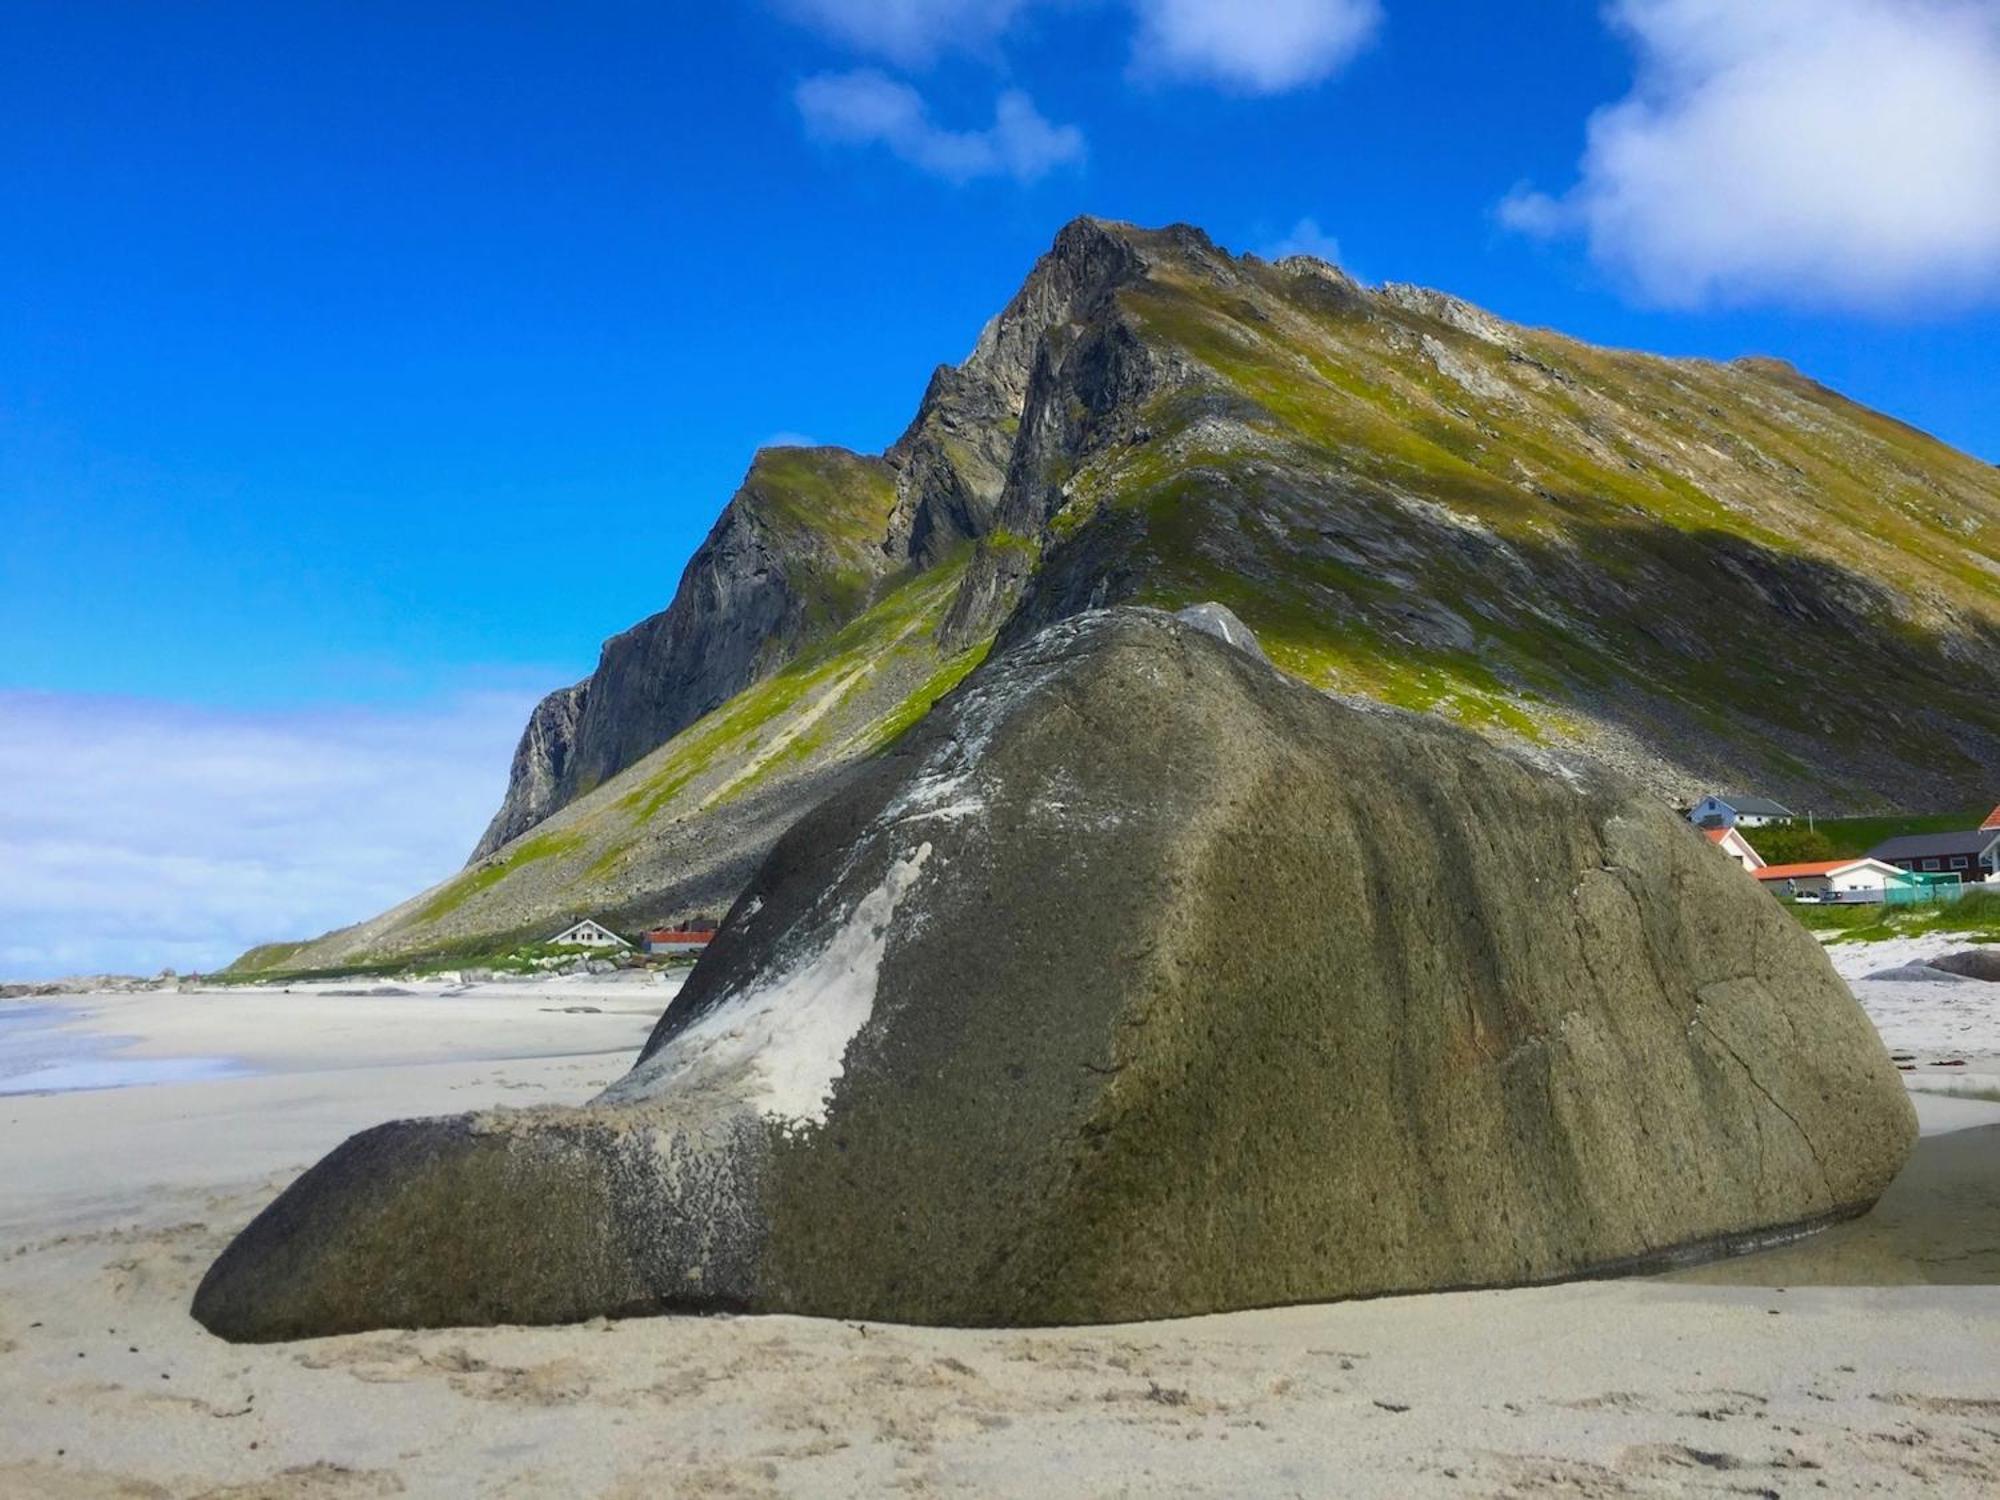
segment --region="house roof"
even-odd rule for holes
[[[1770,799],[1752,796],[1739,796],[1723,794],[1715,797],[1716,801],[1731,808],[1740,815],[1768,817],[1794,817],[1792,810]]]
[[[1702,831],[1709,842],[1727,849],[1735,858],[1738,851],[1756,864],[1758,868],[1764,867],[1765,862],[1741,831],[1734,827],[1706,827]]]
[[[622,944],[629,946],[622,937],[593,918],[583,918],[575,921],[547,941],[554,943],[560,942],[565,938],[583,928],[591,928],[601,932]]]
[[[1980,826],[1980,831],[1984,832],[1993,831],[2000,831],[2000,805],[1997,805],[1993,811]]]
[[[1906,835],[1890,839],[1870,850],[1870,857],[1885,860],[1983,854],[2000,840],[2000,828],[1933,834]]]
[[[1866,865],[1882,865],[1882,861],[1872,857],[1854,858],[1772,865],[1768,865],[1754,872],[1758,880],[1775,880],[1816,877],[1829,877]],[[1904,873],[1883,865],[1886,872],[1900,876]]]

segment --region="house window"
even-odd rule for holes
[[[1922,861],[1922,867],[1924,871],[1937,871],[1941,869],[1941,862],[1937,859],[1926,859]]]
[[[1955,856],[1951,858],[1950,867],[1956,870],[1962,870],[1968,868],[1968,858],[1965,856]]]

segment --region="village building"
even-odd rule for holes
[[[1898,867],[1870,857],[1866,858],[1767,865],[1752,872],[1757,880],[1778,895],[1812,895],[1828,901],[1864,903],[1885,901],[1888,890],[1910,886],[1911,878]]]
[[[650,930],[641,935],[643,951],[649,955],[668,955],[698,953],[704,950],[715,936],[716,926],[713,922],[702,921],[689,923],[681,927]]]
[[[1870,856],[1912,873],[1970,883],[2000,878],[2000,809],[1996,809],[1996,818],[1988,820],[1991,826],[1954,833],[1906,835],[1890,839],[1870,850]]]
[[[1797,815],[1790,809],[1772,800],[1760,797],[1712,794],[1703,798],[1688,813],[1689,821],[1704,829],[1713,828],[1755,827],[1794,821]]]
[[[1766,862],[1749,843],[1738,828],[1731,827],[1717,827],[1703,830],[1708,841],[1742,866],[1746,871],[1754,874],[1766,867]]]
[[[547,941],[551,946],[581,946],[595,948],[629,949],[631,945],[626,940],[594,920],[582,919]]]

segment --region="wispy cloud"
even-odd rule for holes
[[[533,699],[518,693],[480,693],[425,710],[236,713],[122,699],[0,693],[0,780],[10,791],[0,815],[0,977],[212,968],[259,941],[310,935],[372,915],[442,878],[461,864],[501,797],[511,750]]]
[[[1142,77],[1208,84],[1236,93],[1276,94],[1320,83],[1339,71],[1371,42],[1385,21],[1382,0],[1122,0],[1134,23],[1133,72]],[[1096,10],[1096,5],[1037,0],[777,0],[781,10],[839,46],[913,70],[928,66],[946,53],[996,52],[1003,36],[1031,11]]]
[[[985,177],[1004,176],[1031,184],[1056,168],[1081,163],[1085,153],[1084,137],[1077,128],[1048,122],[1025,93],[1012,89],[999,94],[991,127],[958,131],[937,125],[919,91],[871,68],[809,77],[795,91],[795,102],[810,136],[827,143],[849,146],[881,146],[913,167],[958,184]]]
[[[886,58],[904,67],[922,66],[946,51],[978,50],[991,45],[1027,6],[1030,0],[781,0],[781,7],[798,20],[854,50]]]
[[[1324,232],[1315,218],[1305,217],[1299,219],[1283,237],[1258,249],[1257,253],[1266,260],[1277,261],[1300,255],[1309,256],[1336,266],[1342,264],[1340,244],[1336,237]]]
[[[1954,305],[2000,293],[2000,5],[1984,0],[1619,0],[1609,12],[1639,53],[1639,79],[1631,95],[1592,116],[1578,184],[1559,196],[1520,187],[1499,208],[1504,225],[1534,235],[1581,234],[1596,258],[1652,302],[1682,306],[1755,300],[1868,308],[1902,306],[1920,299]]]
[[[1134,47],[1134,69],[1142,75],[1211,83],[1232,91],[1253,94],[1277,94],[1320,83],[1349,63],[1376,36],[1385,15],[1378,0],[1131,0],[1140,24]]]

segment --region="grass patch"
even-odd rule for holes
[[[434,922],[456,910],[476,895],[497,885],[513,872],[526,866],[573,851],[583,845],[587,836],[579,830],[536,834],[517,843],[487,864],[461,874],[441,889],[415,916],[418,922]]]
[[[333,966],[290,969],[275,966],[256,971],[238,972],[237,965],[211,978],[218,983],[247,984],[357,979],[431,978],[444,973],[475,969],[518,975],[553,972],[576,958],[604,958],[624,950],[610,950],[583,945],[528,942],[496,946],[490,937],[430,949],[414,955]],[[265,945],[269,947],[289,946],[294,953],[306,944]]]
[[[622,797],[618,805],[640,822],[649,821],[671,805],[694,780],[718,765],[725,756],[746,756],[783,716],[805,705],[812,694],[885,650],[906,628],[946,608],[970,555],[969,549],[961,549],[949,560],[907,579],[821,645],[811,649],[767,679],[743,691],[669,742],[663,762],[636,788]]]
[[[769,448],[759,451],[744,485],[763,515],[786,526],[809,531],[833,541],[854,546],[873,546],[879,539],[895,500],[893,470],[880,458],[866,457],[836,448]]]
[[[1934,933],[1965,933],[1973,942],[2000,942],[2000,892],[1975,891],[1954,902],[1919,906],[1847,905],[1822,906],[1791,904],[1789,908],[1808,929],[1831,934],[1830,942],[1869,942]]]
[[[948,693],[985,659],[993,642],[989,639],[948,659],[906,699],[881,720],[870,736],[869,747],[871,751],[891,746],[927,714],[937,701]]]

